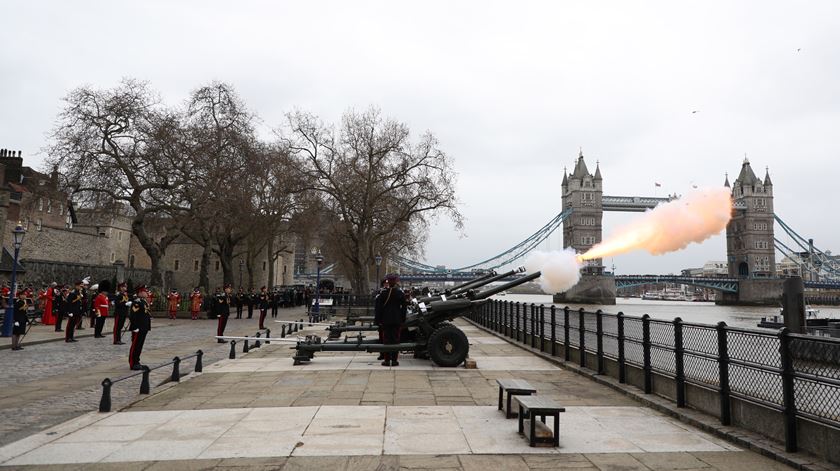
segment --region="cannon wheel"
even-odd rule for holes
[[[438,328],[430,335],[428,343],[428,352],[433,362],[439,366],[446,367],[454,367],[462,364],[468,355],[469,345],[467,337],[465,333],[456,327],[448,324]]]

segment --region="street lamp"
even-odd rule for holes
[[[242,286],[242,273],[244,262],[244,260],[240,259],[239,264],[239,287],[241,290]]]
[[[375,256],[376,272],[376,284],[377,282],[376,290],[380,289],[381,284],[380,275],[380,266],[382,261],[382,257],[379,253]]]
[[[13,236],[14,256],[11,278],[11,289],[3,323],[2,334],[3,337],[9,337],[12,333],[14,302],[16,295],[16,268],[18,264],[18,259],[19,253],[26,231],[19,222],[17,226],[12,231]]]
[[[313,310],[313,316],[310,316],[315,318],[315,322],[320,322],[320,275],[321,265],[324,259],[324,258],[318,248],[313,248],[311,252],[315,259],[317,263],[316,288],[316,297],[315,304]]]

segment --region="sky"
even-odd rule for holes
[[[193,89],[215,80],[230,82],[261,120],[260,131],[267,136],[283,122],[285,113],[297,109],[311,111],[333,123],[347,110],[378,106],[384,114],[406,123],[417,136],[429,129],[455,161],[461,211],[467,220],[461,233],[443,218],[433,226],[425,252],[426,263],[463,266],[497,254],[524,239],[561,211],[560,185],[565,167],[571,169],[581,148],[591,171],[600,162],[605,194],[649,196],[688,192],[694,186],[722,186],[726,172],[734,180],[746,155],[759,177],[768,166],[775,190],[775,212],[820,249],[840,252],[835,184],[840,176],[840,3],[833,1],[649,1],[645,2],[335,1],[148,1],[141,2],[5,0],[0,3],[0,147],[23,150],[26,165],[41,167],[48,135],[62,106],[62,97],[77,86],[115,87],[123,76],[147,80],[171,105],[182,103]],[[725,237],[717,236],[682,251],[659,256],[633,252],[604,261],[618,273],[672,273],[713,260],[725,260]],[[604,237],[639,215],[630,213],[604,213]],[[553,250],[563,246],[560,230],[540,247]]]

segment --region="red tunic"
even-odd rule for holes
[[[94,309],[98,316],[103,317],[107,317],[109,308],[109,301],[107,296],[103,292],[97,295],[94,301]]]
[[[177,311],[181,298],[180,293],[171,293],[167,295],[168,305],[168,309],[171,314]]]
[[[192,313],[196,313],[200,311],[201,306],[202,302],[202,296],[200,292],[193,292],[190,296],[190,309]]]

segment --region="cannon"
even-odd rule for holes
[[[524,267],[521,267],[504,273],[498,274],[493,271],[474,279],[449,289],[439,294],[418,298],[412,301],[418,305],[427,305],[433,302],[450,300],[464,298],[474,299],[481,293],[475,290],[478,288],[525,271]],[[337,321],[326,329],[329,330],[328,339],[334,340],[340,339],[342,334],[349,332],[362,332],[377,331],[379,327],[371,322],[355,325],[351,325],[346,322],[341,321]]]
[[[473,291],[471,296],[435,299],[428,302],[412,302],[409,306],[401,342],[397,344],[386,345],[375,339],[366,340],[361,332],[355,337],[348,337],[341,341],[327,341],[316,335],[310,335],[295,344],[294,364],[298,365],[312,360],[316,352],[330,351],[365,352],[373,353],[399,351],[413,352],[416,358],[430,358],[437,366],[448,367],[459,366],[468,356],[469,344],[466,334],[450,322],[455,319],[469,314],[474,309],[487,302],[490,296],[538,278],[542,273],[537,272],[477,293]]]

